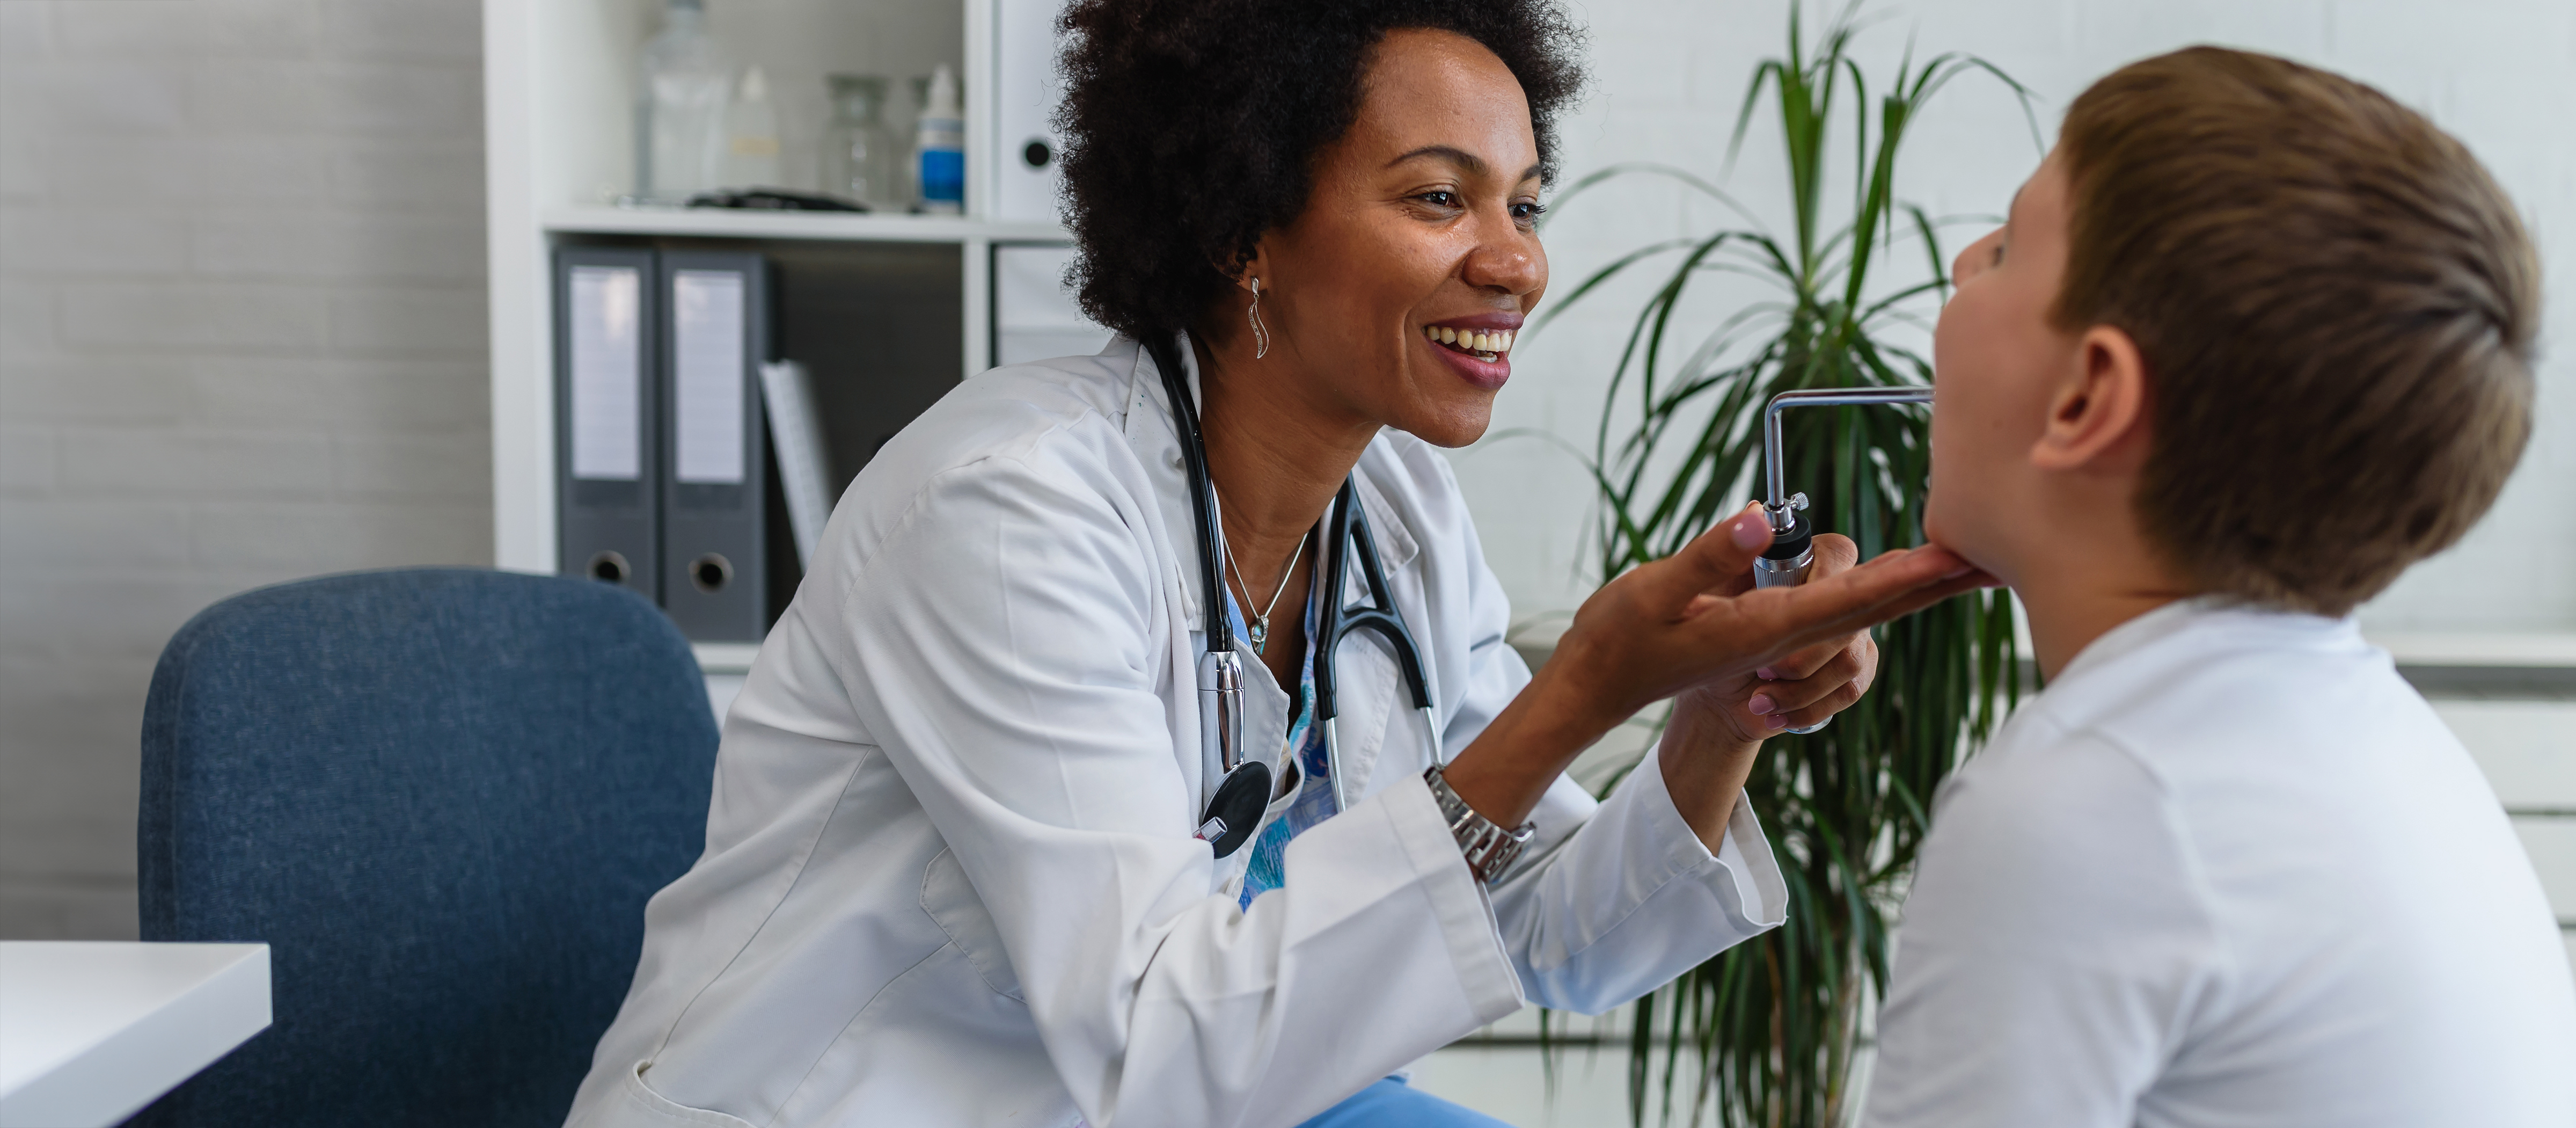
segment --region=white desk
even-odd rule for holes
[[[264,1029],[271,1021],[269,950],[266,944],[183,944],[88,942],[0,942],[0,1128],[101,1128],[118,1123]]]

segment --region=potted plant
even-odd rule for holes
[[[1786,233],[1769,229],[1712,183],[1670,166],[1618,165],[1581,178],[1559,197],[1560,208],[1598,184],[1637,175],[1674,177],[1723,203],[1747,225],[1640,247],[1587,276],[1549,316],[1561,314],[1612,279],[1659,263],[1665,271],[1629,329],[1590,460],[1602,497],[1596,534],[1602,576],[1666,555],[1753,496],[1764,404],[1781,390],[1930,383],[1930,361],[1897,338],[1904,325],[1920,326],[1948,291],[1938,223],[1896,194],[1899,149],[1927,102],[1955,77],[1980,72],[2005,82],[2029,110],[2028,92],[1989,63],[1957,53],[1904,62],[1877,98],[1851,55],[1857,0],[1808,45],[1793,5],[1787,55],[1756,67],[1729,143],[1730,165],[1767,93],[1775,96],[1794,213]],[[1746,791],[1789,885],[1786,925],[1723,953],[1635,1004],[1629,1079],[1632,1118],[1714,1109],[1721,1125],[1828,1126],[1848,1117],[1850,1069],[1866,1013],[1887,985],[1890,927],[1939,782],[1993,728],[2018,695],[2012,601],[1999,591],[1966,595],[1879,629],[1881,664],[1875,689],[1819,733],[1770,739]],[[1929,417],[1916,407],[1793,411],[1783,417],[1789,480],[1810,497],[1816,528],[1852,536],[1863,558],[1921,542]],[[1739,310],[1693,340],[1676,318],[1694,284],[1718,273],[1764,280],[1777,296]],[[1859,155],[1850,200],[1827,198],[1827,160],[1842,151]],[[1837,97],[1849,95],[1854,139],[1836,137]],[[1926,272],[1893,283],[1885,276],[1899,259]]]

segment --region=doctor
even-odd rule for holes
[[[1415,1059],[1530,1002],[1592,1013],[1625,1002],[1784,917],[1785,887],[1739,788],[1765,735],[1832,715],[1867,688],[1877,656],[1862,629],[1979,583],[1958,558],[1930,549],[1852,566],[1848,541],[1819,539],[1827,578],[1796,589],[1748,592],[1748,564],[1770,535],[1757,511],[1726,520],[1673,558],[1630,571],[1592,597],[1536,679],[1504,641],[1508,612],[1443,456],[1483,433],[1518,330],[1548,281],[1534,222],[1553,151],[1549,123],[1579,83],[1571,25],[1549,4],[1088,0],[1071,8],[1066,172],[1085,308],[1122,334],[1102,354],[999,369],[969,380],[887,445],[840,500],[810,571],[726,719],[703,859],[652,900],[634,984],[573,1107],[573,1125],[1259,1126],[1492,1123],[1385,1079]],[[1327,510],[1349,480],[1442,727],[1426,740],[1395,647],[1357,632],[1337,652],[1339,756],[1325,755],[1314,712],[1318,617],[1369,596],[1357,561],[1342,591],[1318,591]],[[1231,764],[1203,738],[1198,681],[1211,599],[1243,662],[1242,751],[1271,781],[1229,833],[1204,826]],[[1601,803],[1561,774],[1578,752],[1645,704],[1680,695],[1663,743]],[[1224,581],[1205,583],[1188,445],[1154,352],[1165,351],[1201,419]]]

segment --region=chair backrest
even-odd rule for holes
[[[661,612],[629,592],[589,581],[440,568],[331,576],[256,590],[207,608],[166,645],[151,683],[143,733],[139,847],[141,933],[149,941],[261,941],[271,945],[274,1026],[146,1111],[145,1125],[559,1125],[636,968],[646,901],[702,853],[717,735],[702,678],[685,641]]]

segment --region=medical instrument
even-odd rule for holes
[[[1756,588],[1791,587],[1804,581],[1813,567],[1812,522],[1801,518],[1798,512],[1810,508],[1805,493],[1788,494],[1786,490],[1781,415],[1789,407],[1884,405],[1931,402],[1931,387],[1867,387],[1863,388],[1793,390],[1777,394],[1769,401],[1764,414],[1763,467],[1766,495],[1763,506],[1774,536],[1771,544],[1753,566]],[[1785,730],[1806,735],[1822,729],[1827,720],[1811,726]]]
[[[1399,671],[1425,731],[1435,762],[1441,749],[1441,725],[1423,661],[1393,599],[1367,519],[1352,479],[1345,479],[1327,515],[1326,566],[1319,593],[1323,595],[1314,662],[1315,717],[1324,727],[1328,774],[1337,812],[1347,808],[1352,798],[1343,790],[1346,778],[1338,741],[1337,646],[1350,631],[1367,630],[1379,633],[1395,657]],[[1355,549],[1358,555],[1365,602],[1352,607],[1341,602]]]
[[[1203,748],[1214,748],[1223,779],[1202,815],[1198,836],[1210,842],[1217,857],[1226,857],[1248,841],[1271,797],[1273,778],[1269,765],[1244,758],[1242,740],[1242,664],[1226,610],[1222,534],[1199,416],[1173,341],[1147,342],[1173,410],[1189,481],[1204,604],[1204,651],[1196,668]],[[1435,761],[1439,757],[1441,729],[1426,665],[1396,606],[1353,479],[1346,479],[1328,510],[1322,546],[1324,565],[1312,591],[1322,598],[1314,660],[1316,721],[1324,726],[1328,774],[1337,813],[1350,805],[1338,742],[1337,646],[1353,630],[1375,631],[1386,641],[1426,732]],[[1342,604],[1354,548],[1358,551],[1365,602],[1348,608]]]
[[[1215,538],[1221,535],[1199,416],[1182,374],[1176,350],[1169,344],[1148,344],[1174,414],[1190,488],[1203,595],[1205,650],[1196,667],[1202,749],[1214,748],[1223,779],[1202,815],[1198,836],[1212,843],[1219,858],[1230,854],[1248,839],[1271,795],[1271,773],[1267,764],[1243,761],[1241,750],[1243,668],[1226,612],[1226,592]]]

